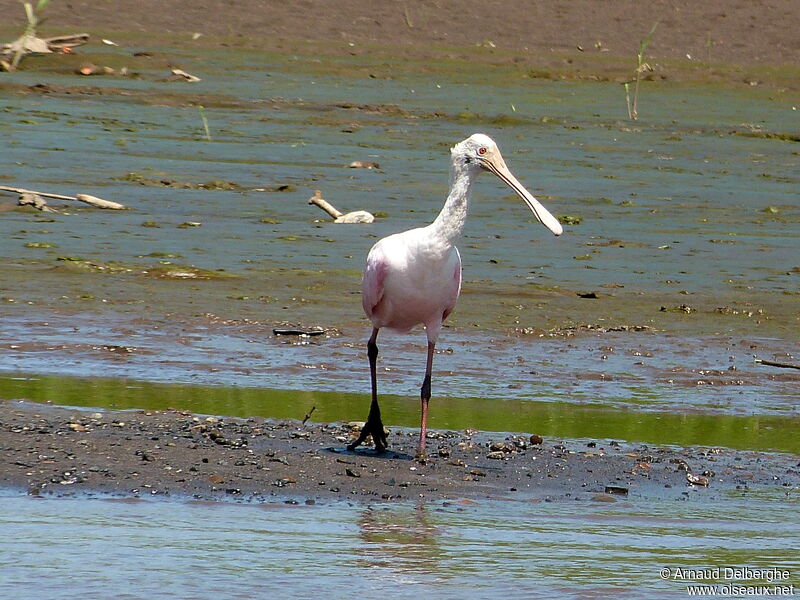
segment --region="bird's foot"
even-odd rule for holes
[[[368,419],[362,429],[358,438],[353,442],[347,446],[348,450],[352,451],[363,443],[371,436],[377,453],[381,453],[385,452],[388,445],[386,433],[381,420],[377,419]]]

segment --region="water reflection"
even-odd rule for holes
[[[796,586],[800,563],[795,549],[800,529],[797,499],[776,488],[749,496],[696,493],[684,500],[613,503],[532,503],[505,501],[466,504],[378,503],[370,507],[339,503],[313,506],[261,505],[37,498],[0,496],[0,593],[3,597],[34,600],[42,597],[104,599],[112,588],[119,597],[169,597],[208,600],[220,597],[299,597],[344,598],[367,594],[410,600],[426,597],[467,600],[501,596],[511,598],[566,598],[627,597],[658,600],[684,594],[683,583],[659,578],[661,568],[754,567],[788,569]]]
[[[359,550],[361,557],[359,564],[366,568],[379,567],[402,573],[441,574],[440,561],[443,552],[437,540],[441,534],[439,526],[431,522],[429,512],[433,509],[421,500],[411,508],[405,506],[401,509],[377,505],[368,507],[362,511],[357,522],[360,532],[360,537],[364,543]]]
[[[800,453],[800,440],[797,435],[800,419],[794,415],[745,414],[707,414],[688,410],[685,406],[679,411],[634,410],[600,404],[577,404],[570,397],[563,401],[552,398],[544,401],[512,399],[488,400],[484,397],[441,399],[432,415],[432,425],[437,428],[459,430],[474,428],[486,431],[538,433],[547,436],[574,438],[615,439],[646,443],[728,447],[737,449],[766,450]],[[0,377],[0,399],[25,399],[36,402],[85,407],[162,410],[173,408],[208,414],[244,417],[257,416],[302,419],[311,407],[316,407],[312,418],[317,422],[347,421],[360,414],[368,402],[364,395],[310,390],[302,391],[192,385],[172,385],[122,379],[16,375]],[[382,397],[382,407],[392,426],[417,427],[419,422],[418,399],[387,394]]]

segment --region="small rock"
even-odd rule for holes
[[[608,494],[622,495],[627,496],[629,491],[628,488],[620,486],[605,486],[605,493]]]
[[[505,459],[506,455],[506,453],[502,451],[492,451],[488,453],[487,452],[486,458],[491,459],[500,460]]]
[[[537,434],[534,434],[530,436],[530,443],[533,445],[540,445],[542,444],[544,440],[542,436]]]
[[[92,63],[84,63],[76,70],[76,74],[87,76],[98,74],[101,72],[101,69],[96,65]]]
[[[380,169],[380,165],[376,162],[372,161],[354,161],[346,165],[350,168]]]
[[[660,309],[661,312],[672,312],[691,313],[697,310],[685,304],[681,304],[683,305],[669,307],[665,306],[661,306]]]
[[[709,481],[708,477],[702,476],[698,476],[687,472],[686,478],[689,483],[693,485],[707,486],[709,485]]]
[[[678,470],[682,470],[687,472],[687,473],[691,471],[691,468],[685,460],[678,458],[671,458],[669,463],[678,464]]]
[[[356,478],[361,477],[361,474],[357,471],[353,470],[349,468],[346,468],[345,473],[346,471],[346,475],[352,477]]]
[[[592,501],[599,502],[604,502],[608,503],[615,502],[618,500],[612,495],[607,493],[597,493],[592,497]]]

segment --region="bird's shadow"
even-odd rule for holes
[[[387,450],[380,452],[370,448],[361,448],[351,450],[345,447],[327,447],[325,451],[336,454],[358,457],[368,457],[381,459],[402,460],[412,461],[415,460],[414,456],[406,453]]]

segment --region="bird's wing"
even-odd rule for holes
[[[388,269],[388,265],[382,251],[376,245],[370,252],[367,259],[362,281],[362,304],[364,311],[368,317],[372,317],[376,306],[381,302],[384,292],[384,283]]]
[[[460,293],[462,278],[461,258],[458,249],[454,247],[456,262],[453,274],[453,279],[456,284],[453,289],[454,292],[447,307],[443,313],[442,320],[446,319],[449,314],[453,311]]]

